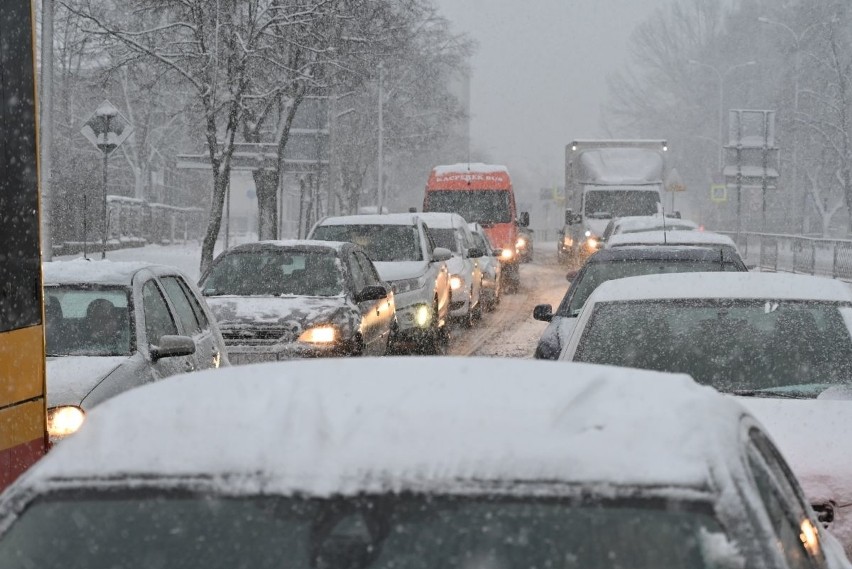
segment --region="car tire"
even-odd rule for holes
[[[438,303],[438,299],[435,297],[433,305],[433,320],[430,335],[429,344],[417,350],[424,355],[438,356],[446,354],[449,342],[449,335],[446,326],[439,326]]]

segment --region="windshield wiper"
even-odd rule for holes
[[[726,391],[726,393],[738,396],[746,397],[765,398],[798,399],[811,399],[812,397],[800,391],[774,391],[772,387],[768,389],[742,389]]]

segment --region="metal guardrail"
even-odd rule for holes
[[[757,266],[766,271],[786,272],[825,276],[852,282],[852,240],[818,238],[794,235],[741,232],[738,241],[735,232],[719,231],[718,233],[727,235],[736,241],[741,255],[748,265]]]

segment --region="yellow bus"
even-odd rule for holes
[[[2,0],[0,11],[0,491],[45,453],[46,447],[45,368],[40,243],[36,99],[34,61],[33,7],[30,0]]]

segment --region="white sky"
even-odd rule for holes
[[[606,77],[626,63],[629,34],[657,7],[666,4],[671,0],[436,0],[457,31],[465,31],[479,43],[478,52],[473,58],[472,99],[471,104],[473,149],[485,150],[495,162],[507,164],[516,183],[540,187],[562,182],[564,146],[573,138],[604,137],[600,123],[600,105],[606,97]]]

